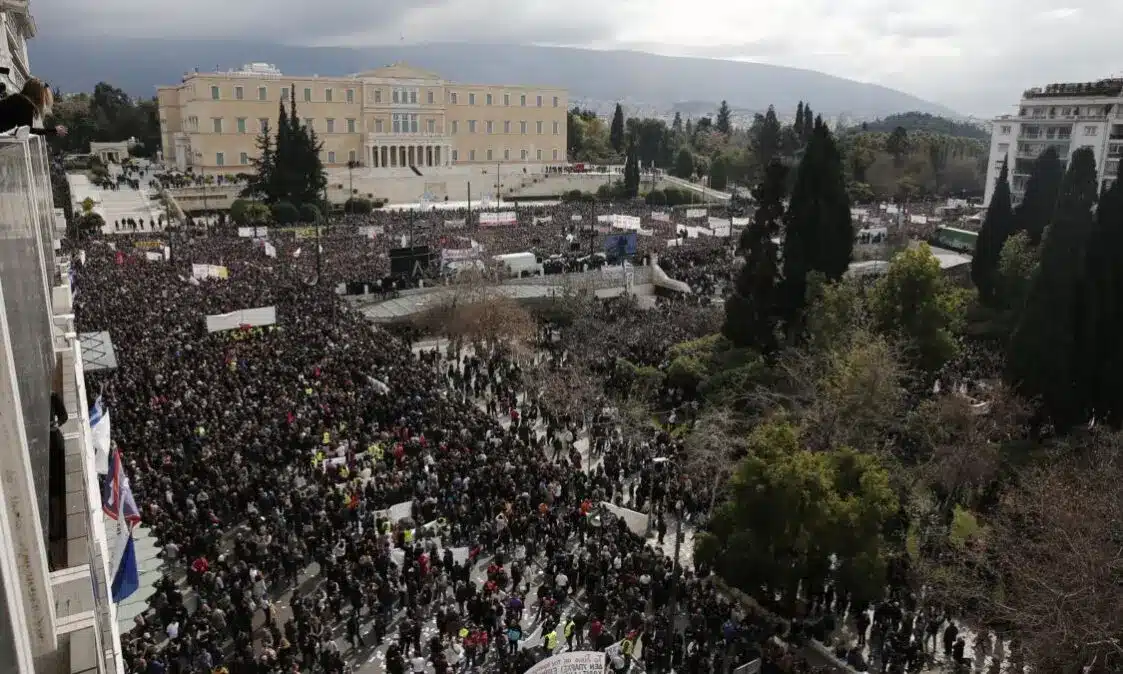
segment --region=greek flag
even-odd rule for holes
[[[103,490],[103,511],[112,519],[120,521],[124,519],[130,526],[140,522],[140,515],[132,493],[128,478],[125,474],[119,450],[114,450],[110,461],[109,472],[106,478]]]
[[[111,593],[114,602],[119,603],[134,593],[139,588],[139,572],[134,541],[132,533],[134,527],[141,519],[121,460],[119,450],[114,450],[103,493],[103,510],[115,523],[116,535],[112,571]]]
[[[90,411],[90,423],[94,453],[95,469],[97,474],[104,475],[108,473],[109,469],[111,424],[109,412],[101,395],[99,395]]]

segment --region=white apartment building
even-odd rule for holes
[[[1072,152],[1082,146],[1093,149],[1098,174],[1105,187],[1115,180],[1123,150],[1123,79],[1108,79],[1088,83],[1059,83],[1027,90],[1023,94],[1017,114],[1001,116],[993,120],[991,144],[984,201],[989,204],[1003,161],[1008,159],[1010,185],[1015,203],[1020,202],[1035,158],[1049,146],[1055,147],[1065,165]]]
[[[68,261],[61,256],[59,242],[65,232],[65,219],[54,209],[46,144],[42,137],[0,137],[0,302],[0,454],[0,674],[115,674],[123,672],[117,609],[111,598],[110,555],[92,449],[82,349],[75,331]],[[0,25],[5,33],[0,48],[0,83],[8,95],[17,92],[31,75],[25,42],[36,33],[27,0],[0,0]],[[52,430],[52,393],[60,396],[69,420]]]

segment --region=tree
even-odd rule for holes
[[[1089,412],[1095,418],[1117,428],[1123,425],[1123,348],[1118,340],[1123,328],[1123,268],[1119,265],[1123,255],[1123,185],[1117,178],[1101,198],[1096,213],[1094,228],[1089,237],[1079,289],[1076,294],[1077,316],[1075,328],[1079,358],[1084,367],[1085,388],[1089,397]]]
[[[719,154],[711,161],[709,176],[709,183],[710,187],[716,190],[725,190],[728,184],[729,162],[725,155]]]
[[[1118,435],[1097,431],[1063,443],[1009,481],[1009,486],[1001,492],[997,506],[986,518],[974,545],[957,552],[945,587],[934,588],[952,594],[951,600],[970,609],[967,617],[978,624],[998,626],[1020,644],[1012,671],[1056,672],[1113,673],[1123,669],[1123,650],[1117,637],[1123,628],[1123,586],[1119,582],[1119,545],[1123,515],[1123,443]]]
[[[87,153],[90,141],[105,141],[114,142],[135,139],[137,143],[129,151],[138,157],[154,157],[161,145],[161,135],[159,123],[158,104],[154,98],[133,100],[123,91],[105,82],[99,82],[91,95],[85,93],[66,95],[56,92],[55,105],[45,121],[46,126],[51,127],[61,124],[68,127],[68,133],[65,137],[51,136],[49,142],[56,151],[64,153]]]
[[[1085,419],[1088,394],[1081,380],[1084,370],[1075,337],[1076,303],[1087,243],[1094,225],[1093,214],[1098,192],[1094,155],[1088,147],[1074,151],[1056,202],[1055,216],[1042,242],[1039,268],[1033,280],[1021,319],[1012,337],[1008,353],[1007,380],[1022,396],[1040,401],[1042,411],[1058,429],[1067,429]]]
[[[781,127],[773,106],[770,106],[764,116],[757,115],[751,129],[753,153],[762,167],[766,167],[779,153],[781,146]]]
[[[683,134],[683,122],[682,117],[680,113],[676,111],[672,122],[671,129],[672,133],[677,136]]]
[[[903,127],[897,126],[889,136],[886,142],[886,150],[892,157],[895,165],[899,170],[904,164],[904,157],[909,153],[909,140],[907,132]]]
[[[725,305],[725,321],[723,333],[735,346],[752,348],[763,354],[771,354],[777,346],[779,251],[775,239],[779,234],[784,215],[784,201],[787,169],[777,160],[773,160],[766,169],[763,181],[754,188],[753,197],[757,204],[752,223],[742,234],[739,246],[745,260],[736,280],[733,293]]]
[[[1001,251],[994,281],[994,291],[996,307],[1011,312],[1020,311],[1023,307],[1039,263],[1039,249],[1030,242],[1028,234],[1024,232],[1017,232],[1007,239]]]
[[[294,92],[290,98],[290,108],[286,110],[284,101],[280,101],[275,139],[270,139],[268,128],[264,126],[256,141],[258,156],[254,158],[255,174],[242,192],[242,196],[257,198],[272,206],[284,202],[297,209],[306,204],[319,207],[325,194],[327,179],[320,156],[322,147],[313,130],[302,123],[297,112]],[[284,222],[289,215],[287,209],[283,209],[284,217],[275,216],[276,222]]]
[[[267,203],[274,203],[281,195],[274,191],[277,186],[276,179],[277,164],[273,141],[267,121],[262,124],[262,128],[255,142],[258,153],[251,161],[255,170],[241,192],[241,196],[259,199]]]
[[[622,152],[624,148],[625,132],[625,119],[622,107],[619,103],[617,103],[611,125],[610,130],[610,143],[612,148],[618,153]]]
[[[898,506],[887,473],[874,457],[843,448],[830,452],[811,452],[800,447],[800,430],[788,424],[765,424],[751,434],[747,455],[738,465],[730,483],[731,498],[716,511],[711,528],[719,544],[718,569],[721,575],[753,596],[781,592],[789,606],[794,608],[800,583],[819,588],[833,577],[842,591],[860,603],[871,600],[883,592],[886,568],[881,531]],[[832,570],[831,555],[838,565]]]
[[[804,104],[802,100],[798,102],[794,123],[793,121],[793,129],[801,145],[803,140],[804,122]]]
[[[983,302],[992,306],[996,303],[995,281],[1001,254],[1006,242],[1014,232],[1014,220],[1008,176],[1008,162],[1004,160],[984,221],[979,233],[975,251],[972,260],[971,276]]]
[[[808,274],[819,271],[828,282],[840,279],[849,267],[854,237],[849,200],[840,156],[829,129],[819,119],[799,166],[786,217],[783,250],[782,312],[788,325],[789,337],[798,334],[801,316],[806,300]]]
[[[1027,232],[1033,245],[1037,245],[1041,243],[1047,226],[1053,221],[1054,210],[1057,204],[1058,194],[1064,175],[1064,170],[1055,147],[1049,146],[1034,161],[1022,201],[1015,212],[1016,230]]]
[[[727,101],[723,100],[720,105],[717,115],[715,126],[718,132],[726,135],[730,134],[732,130],[731,117],[731,111]]]
[[[954,331],[963,321],[964,297],[946,278],[927,244],[922,244],[897,254],[892,261],[888,271],[874,286],[870,299],[870,310],[876,325],[882,332],[902,339],[906,347],[905,351],[920,368],[929,373],[934,373],[955,356],[958,349]]]
[[[936,137],[928,140],[927,149],[928,159],[930,163],[936,191],[939,191],[942,186],[945,172],[947,167],[950,149],[950,147],[945,137]]]
[[[803,127],[800,134],[800,138],[804,144],[810,141],[813,134],[815,122],[814,116],[809,103],[804,105],[804,110]]]
[[[629,143],[624,171],[623,188],[623,196],[629,199],[633,199],[638,196],[638,192],[641,178],[637,155],[635,138],[633,138]]]
[[[691,179],[694,175],[695,170],[694,159],[693,155],[688,148],[683,147],[679,152],[675,164],[673,174],[677,177],[687,180]]]

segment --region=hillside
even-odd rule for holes
[[[865,131],[890,133],[898,127],[902,127],[908,132],[925,132],[944,135],[982,140],[989,140],[990,134],[987,130],[975,124],[969,122],[959,121],[942,116],[913,111],[899,114],[894,114],[875,121],[863,123],[860,128]]]
[[[811,100],[817,113],[873,119],[908,109],[955,117],[953,110],[896,90],[801,69],[760,64],[709,59],[664,57],[645,53],[511,45],[438,44],[369,48],[313,48],[245,41],[200,41],[157,39],[62,38],[43,34],[28,44],[34,71],[65,92],[88,91],[99,81],[108,81],[133,95],[152,96],[155,86],[178,82],[186,70],[236,69],[249,62],[270,62],[292,75],[352,73],[401,60],[432,70],[453,81],[495,84],[530,83],[566,87],[575,98],[628,102],[669,109],[680,101],[712,101],[711,110],[723,99],[734,107],[762,111],[771,103],[779,109],[793,109],[799,100]]]

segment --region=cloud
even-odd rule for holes
[[[1058,9],[1055,0],[807,0],[769,4],[717,0],[577,0],[411,0],[407,2],[378,0],[127,0],[42,0],[32,4],[41,32],[97,34],[113,37],[234,38],[308,45],[360,46],[448,41],[505,42],[634,49],[670,55],[747,60],[819,70],[834,75],[891,86],[966,112],[993,114],[1010,108],[1024,88],[1061,80],[1091,80],[1109,76],[1116,61],[1117,26],[1123,25],[1123,4],[1117,0],[1071,0]]]

